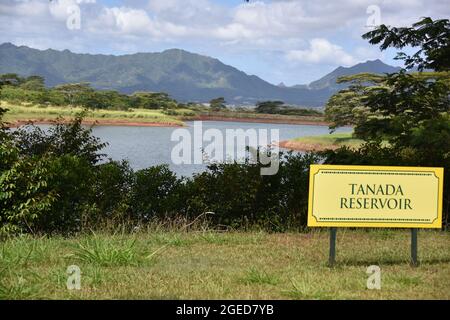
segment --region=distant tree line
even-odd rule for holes
[[[269,101],[257,102],[255,110],[257,113],[268,114],[295,115],[298,116],[323,116],[322,112],[318,111],[319,110],[300,108],[296,107],[287,105],[282,101]]]
[[[63,84],[50,88],[45,87],[45,79],[40,76],[36,76],[22,77],[13,73],[0,75],[0,84],[2,88],[0,99],[11,102],[18,103],[26,102],[41,105],[66,106],[77,106],[90,109],[121,110],[140,109],[161,109],[170,115],[177,115],[176,109],[183,108],[198,110],[206,110],[216,112],[230,111],[226,105],[225,97],[220,97],[210,100],[209,105],[209,110],[195,103],[180,104],[168,94],[163,92],[136,92],[130,95],[121,93],[114,90],[97,90],[92,88],[88,82]],[[286,105],[281,101],[265,101],[263,102],[258,102],[254,111],[257,113],[268,114],[296,115],[301,116],[322,116],[323,114],[317,110],[300,108]]]
[[[13,102],[27,102],[44,105],[65,106],[69,105],[74,106],[80,106],[85,108],[94,109],[124,110],[133,109],[173,109],[179,107],[179,104],[166,93],[158,92],[136,92],[130,95],[122,94],[113,90],[96,90],[91,87],[89,83],[71,83],[58,85],[49,89],[44,85],[45,79],[39,76],[22,77],[16,74],[4,74],[0,76],[0,84],[2,84],[2,89],[0,99]]]

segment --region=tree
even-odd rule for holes
[[[277,114],[284,105],[284,101],[265,101],[263,102],[258,102],[256,105],[255,111],[258,113],[273,114]]]
[[[37,91],[41,91],[45,90],[45,81],[43,77],[39,76],[31,76],[27,78],[26,78],[24,82],[20,85],[20,88],[27,90]]]
[[[225,101],[224,97],[220,97],[210,100],[210,108],[214,111],[219,111],[226,110],[226,104],[225,106],[226,101]]]
[[[5,110],[0,108],[0,237],[23,232],[33,232],[35,223],[41,216],[47,212],[55,200],[55,196],[54,192],[48,192],[47,187],[48,180],[52,177],[49,171],[49,157],[31,157],[23,156],[13,140],[11,134],[2,121]]]
[[[12,85],[14,86],[19,85],[24,82],[24,78],[23,78],[18,75],[14,73],[7,73],[9,74],[4,74],[0,75],[0,86],[5,85]]]
[[[170,98],[169,94],[162,92],[135,92],[132,96],[135,100],[136,107],[146,109],[169,109],[177,107],[177,103],[174,99]]]
[[[340,91],[332,96],[327,102],[325,110],[325,119],[330,123],[329,127],[332,132],[339,127],[350,125],[358,127],[359,124],[363,123],[371,117],[378,117],[364,104],[364,100],[369,92],[377,87],[386,87],[385,80],[386,76],[367,73],[355,74],[357,75],[344,76],[337,79],[337,83],[349,83],[349,87]]]
[[[68,123],[58,121],[46,131],[37,126],[33,125],[19,128],[13,133],[16,145],[20,149],[21,153],[30,156],[42,156],[46,154],[51,154],[57,157],[65,155],[69,155],[82,158],[92,165],[97,164],[105,155],[99,153],[107,144],[100,141],[100,139],[92,135],[92,128],[87,128],[83,127],[82,122],[84,114],[82,113],[77,115],[73,120]]]
[[[73,105],[77,104],[78,102],[79,104],[82,99],[83,95],[85,96],[90,94],[94,90],[90,87],[90,83],[69,83],[67,84],[63,84],[57,86],[53,89],[62,94],[63,94],[68,104]]]
[[[380,49],[384,50],[390,47],[401,49],[407,46],[417,47],[421,48],[416,52],[410,56],[402,52],[398,53],[396,59],[405,60],[406,69],[412,69],[415,65],[419,71],[426,69],[431,69],[437,71],[446,71],[450,70],[450,23],[448,19],[434,20],[427,17],[409,27],[398,28],[394,27],[390,28],[383,24],[371,31],[366,33],[361,37],[368,39],[370,44],[380,44]]]

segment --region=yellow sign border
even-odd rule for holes
[[[380,166],[346,165],[325,165],[315,164],[310,166],[309,186],[308,207],[308,212],[307,223],[308,227],[365,227],[376,228],[380,227],[393,228],[442,228],[442,215],[443,189],[444,169],[435,167],[417,167],[395,166]],[[321,170],[353,170],[376,171],[395,171],[432,172],[437,177],[439,182],[438,193],[438,206],[437,210],[438,216],[432,223],[403,223],[405,222],[396,223],[383,221],[367,223],[368,222],[338,222],[334,221],[318,222],[313,214],[314,175],[318,173]]]

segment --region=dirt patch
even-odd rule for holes
[[[340,147],[336,145],[326,145],[310,143],[306,143],[297,141],[283,140],[285,141],[280,141],[278,144],[280,148],[282,148],[299,151],[318,151],[331,150],[335,150]]]

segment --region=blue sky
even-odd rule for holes
[[[382,52],[361,39],[361,35],[374,25],[381,23],[398,26],[409,25],[424,16],[435,18],[449,18],[450,8],[447,0],[342,0],[338,1],[316,0],[251,0],[248,4],[243,0],[19,0],[1,0],[0,5],[0,42],[9,42],[41,49],[68,49],[75,52],[86,53],[124,54],[138,52],[153,52],[173,48],[179,48],[217,58],[249,74],[254,74],[274,84],[283,82],[287,85],[308,83],[319,78],[339,66],[350,66],[367,60],[380,59],[388,64],[399,65],[400,61],[394,61],[395,49]]]

